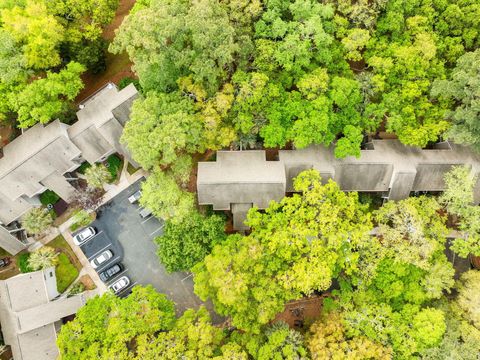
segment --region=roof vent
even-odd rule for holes
[[[79,107],[79,109],[84,109],[85,107],[85,105],[84,104],[80,104]]]

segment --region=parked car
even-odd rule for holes
[[[118,293],[122,290],[129,286],[130,282],[130,279],[126,276],[122,276],[111,285],[108,287],[114,291],[114,293]]]
[[[113,257],[113,252],[110,250],[106,250],[101,253],[101,254],[97,256],[93,259],[90,262],[93,268],[95,269],[109,260]]]
[[[82,230],[73,237],[73,240],[76,245],[81,245],[96,235],[96,231],[93,227],[89,227]]]
[[[141,217],[142,218],[144,219],[148,217],[152,214],[152,211],[146,208],[140,208],[140,212],[139,213]]]
[[[118,263],[105,270],[99,274],[100,279],[104,282],[106,282],[112,278],[123,270],[123,266],[120,264]]]
[[[136,192],[128,198],[129,202],[132,204],[136,202],[140,199],[142,192],[141,194],[141,190],[139,190]]]
[[[11,263],[11,259],[8,257],[0,259],[0,267],[4,267],[9,265]]]

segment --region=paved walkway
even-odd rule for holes
[[[107,291],[107,287],[100,279],[97,273],[93,268],[85,255],[80,248],[80,247],[74,244],[72,234],[69,228],[73,224],[73,220],[71,217],[57,228],[52,228],[49,232],[36,242],[30,246],[29,251],[32,251],[46,245],[60,234],[62,235],[70,246],[82,265],[82,269],[79,276],[88,274],[95,284],[98,290],[96,293],[101,294]],[[145,171],[141,169],[131,175],[127,173],[127,162],[125,162],[122,171],[119,183],[114,185],[112,184],[106,184],[105,187],[106,192],[103,197],[102,202],[99,207],[108,202],[124,190],[141,178],[147,175]]]

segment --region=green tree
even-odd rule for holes
[[[288,324],[281,322],[277,322],[272,325],[268,326],[261,334],[252,336],[246,335],[247,338],[246,347],[253,358],[259,360],[294,360],[304,360],[309,359],[302,334],[295,330],[289,328]]]
[[[58,259],[58,255],[53,247],[45,246],[41,248],[32,252],[28,259],[28,264],[29,268],[33,271],[42,270],[53,266],[57,263]]]
[[[44,208],[33,208],[27,212],[23,217],[21,221],[22,225],[28,233],[33,234],[39,234],[46,230],[53,222],[53,219],[50,213]]]
[[[192,75],[194,81],[203,85],[211,93],[217,90],[220,83],[233,68],[235,60],[235,55],[240,49],[236,41],[235,27],[230,21],[225,5],[216,0],[184,1],[167,1],[151,0],[147,6],[140,8],[125,19],[120,28],[114,41],[109,50],[118,53],[126,50],[134,64],[134,68],[139,77],[142,88],[146,90],[168,91],[176,87],[178,77]]]
[[[130,359],[135,356],[137,346],[136,339],[145,336],[152,336],[161,331],[170,330],[174,326],[175,320],[174,304],[163,295],[157,292],[151,285],[145,287],[137,286],[133,287],[132,292],[128,297],[122,299],[109,292],[91,299],[78,312],[74,320],[69,322],[62,327],[57,339],[57,343],[61,358],[66,360],[99,359]]]
[[[159,357],[166,360],[187,359],[194,359],[203,360],[212,359],[219,349],[223,339],[224,335],[221,329],[212,325],[210,321],[210,317],[207,310],[202,306],[197,312],[192,309],[187,310],[177,321],[174,326],[170,331],[162,332],[154,336],[147,334],[139,337],[138,342],[138,351],[135,359],[141,360],[146,359],[158,359]]]
[[[197,151],[201,142],[202,132],[202,125],[200,120],[194,112],[193,102],[177,93],[168,94],[149,92],[144,99],[137,99],[133,104],[130,116],[130,120],[126,123],[121,140],[130,150],[134,159],[146,169],[150,169],[156,165],[169,165],[175,162],[179,155],[184,152],[193,153]]]
[[[451,110],[447,112],[447,118],[452,121],[452,126],[449,131],[448,134],[455,142],[473,146],[475,149],[480,150],[480,133],[478,129],[477,122],[480,115],[480,109],[478,109],[478,103],[480,100],[480,75],[478,71],[480,64],[480,49],[473,52],[466,53],[460,57],[448,80],[437,80],[433,83],[432,92],[433,96],[450,100],[452,105]]]
[[[374,342],[363,336],[352,336],[348,334],[340,314],[332,311],[329,315],[324,315],[321,320],[315,322],[310,328],[307,340],[307,345],[313,360],[328,359],[351,359],[355,360],[366,359],[382,359],[387,360],[392,358],[392,352],[390,348],[379,343]]]
[[[104,184],[111,180],[111,175],[105,165],[101,164],[94,164],[85,170],[85,176],[89,187],[102,189]]]
[[[209,254],[214,245],[218,244],[224,241],[225,237],[225,221],[221,216],[215,215],[206,217],[196,212],[194,212],[178,223],[167,221],[165,225],[163,235],[154,239],[159,246],[157,253],[161,261],[169,272],[180,271],[187,271]]]
[[[458,295],[456,301],[456,303],[463,313],[463,317],[469,321],[473,325],[480,330],[480,272],[476,270],[470,270],[462,275],[460,280],[457,285]]]
[[[480,255],[480,220],[479,222],[480,210],[478,207],[473,205],[474,198],[473,191],[477,178],[469,167],[465,166],[457,166],[452,168],[444,177],[446,188],[439,200],[446,208],[450,215],[455,216],[458,221],[458,227],[463,236],[453,239],[452,248],[459,256],[466,258],[469,254]]]
[[[1,13],[1,20],[3,24],[3,28],[9,32],[16,40],[23,45],[23,50],[28,66],[35,69],[43,69],[52,67],[60,64],[61,60],[59,55],[58,48],[63,38],[63,28],[54,16],[49,13],[45,3],[28,0],[25,7],[16,6],[11,9],[4,9]]]
[[[286,302],[311,293],[315,290],[324,290],[330,287],[332,278],[342,271],[353,274],[357,271],[358,254],[369,242],[370,221],[364,207],[359,205],[357,193],[343,193],[333,181],[322,186],[318,172],[312,170],[304,172],[297,177],[294,184],[296,191],[304,193],[285,198],[279,203],[272,202],[264,214],[254,210],[249,211],[247,223],[252,229],[252,233],[245,237],[237,235],[229,237],[223,244],[214,247],[212,253],[193,268],[196,293],[203,299],[210,298],[220,314],[231,316],[233,324],[241,329],[258,332],[261,325],[268,323],[284,306]]]
[[[194,212],[194,197],[192,193],[182,190],[171,175],[157,168],[155,168],[151,174],[142,185],[142,195],[140,199],[140,204],[146,208],[150,209],[156,217],[176,223],[181,221]]]
[[[62,115],[68,108],[68,102],[73,101],[76,96],[84,86],[80,76],[84,72],[85,68],[80,63],[70,62],[64,69],[57,73],[47,72],[46,78],[40,79],[32,82],[16,95],[13,101],[15,110],[18,114],[19,127],[26,128],[34,125],[38,122],[43,123],[47,123]]]

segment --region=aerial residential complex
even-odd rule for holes
[[[85,161],[92,163],[105,160],[110,154],[117,152],[123,155],[132,162],[126,149],[119,142],[123,127],[128,118],[132,102],[139,95],[132,84],[119,92],[114,84],[109,84],[84,102],[77,113],[78,121],[69,126],[57,120],[47,125],[37,124],[3,148],[3,156],[0,160],[0,245],[14,255],[27,246],[6,231],[5,227],[17,220],[29,209],[40,204],[38,195],[48,189],[53,191],[68,203],[76,190],[71,184],[72,179],[69,173],[76,169]]]

